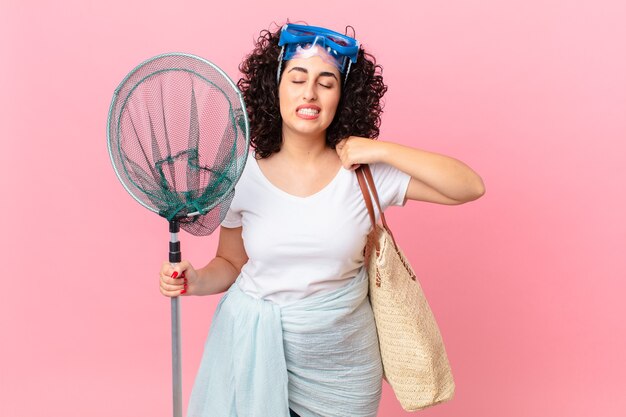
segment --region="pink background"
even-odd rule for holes
[[[3,287],[0,305],[0,417],[126,417],[171,415],[169,302],[157,292],[157,272],[167,253],[167,223],[135,202],[117,180],[108,157],[105,133],[107,112],[115,87],[137,63],[161,52],[180,51],[198,54],[218,64],[233,78],[238,78],[237,66],[260,29],[288,18],[339,29],[352,24],[360,41],[380,60],[388,86],[381,138],[455,156],[476,169],[486,181],[487,193],[481,200],[457,208],[416,203],[390,211],[390,222],[420,277],[444,336],[458,389],[454,401],[422,412],[423,416],[506,417],[531,416],[624,416],[626,412],[625,314],[626,172],[626,2],[619,0],[489,0],[408,2],[352,0],[330,2],[260,1],[2,1],[0,5],[0,170]],[[186,404],[217,297],[183,299],[183,379]],[[196,238],[181,233],[184,256],[200,266],[214,255],[216,237]],[[406,416],[386,386],[379,416]]]

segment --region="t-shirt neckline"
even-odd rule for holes
[[[323,194],[333,186],[338,180],[342,173],[345,169],[341,165],[339,168],[335,176],[322,188],[316,192],[310,195],[306,196],[298,196],[287,192],[277,186],[270,181],[265,175],[261,169],[255,156],[254,153],[251,153],[251,157],[253,160],[253,164],[259,175],[262,179],[268,186],[272,190],[277,193],[292,199],[301,201],[305,201],[313,199],[318,196]]]

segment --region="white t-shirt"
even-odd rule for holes
[[[242,291],[256,298],[261,298],[283,305],[311,295],[330,291],[345,285],[356,276],[364,262],[363,253],[367,235],[371,229],[371,221],[354,171],[341,168],[331,182],[318,192],[308,197],[294,196],[276,187],[264,176],[251,152],[241,177],[236,186],[234,198],[222,226],[231,228],[243,226],[242,233],[244,246],[249,259],[242,269],[239,284]],[[387,164],[370,164],[383,211],[391,205],[403,205],[410,176]]]

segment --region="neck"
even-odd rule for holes
[[[325,132],[319,135],[311,136],[297,134],[283,130],[283,140],[280,153],[298,163],[305,163],[317,160],[320,157],[325,155],[329,149],[326,145],[326,141]]]

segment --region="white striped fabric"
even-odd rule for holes
[[[215,313],[188,407],[188,417],[288,417],[290,407],[302,417],[375,417],[381,396],[382,369],[374,319],[367,295],[368,288],[367,275],[363,269],[348,285],[328,293],[303,299],[281,307],[271,302],[254,298],[242,292],[236,282],[220,301]]]

